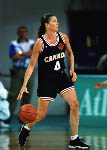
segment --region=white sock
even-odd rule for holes
[[[77,139],[78,135],[74,135],[76,136],[71,136],[71,140],[73,140]]]
[[[27,124],[23,127],[27,129],[27,130],[31,130],[31,128],[29,128]]]

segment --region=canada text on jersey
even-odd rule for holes
[[[65,57],[65,53],[63,52],[59,53],[48,57],[45,57],[44,60],[46,62],[50,62],[55,60],[60,59]]]

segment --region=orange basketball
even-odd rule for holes
[[[34,120],[35,122],[35,120],[37,116],[37,110],[33,105],[29,104],[26,104],[22,106],[19,111],[18,116],[21,121],[25,123],[32,123]]]

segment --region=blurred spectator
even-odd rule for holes
[[[10,126],[4,122],[4,121],[10,117],[9,104],[8,100],[7,102],[8,92],[4,87],[1,81],[0,82],[0,127],[4,127],[8,128]]]
[[[10,88],[9,100],[10,106],[11,117],[12,117],[13,114],[16,106],[16,99],[21,88],[23,82],[26,69],[27,68],[30,61],[31,55],[32,55],[32,51],[34,43],[34,40],[32,39],[28,39],[28,28],[25,26],[20,26],[17,30],[18,39],[13,41],[11,41],[9,49],[9,56],[12,61],[12,68],[10,70],[11,79]],[[32,91],[32,77],[29,81],[28,88],[29,94],[27,94],[25,93],[21,102],[21,106],[30,102],[31,95]],[[11,118],[8,120],[8,122],[10,122]]]

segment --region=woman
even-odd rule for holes
[[[23,126],[19,135],[19,143],[20,145],[24,145],[26,141],[26,139],[33,125],[34,125],[44,118],[46,115],[50,101],[54,101],[55,98],[57,93],[59,93],[69,105],[71,109],[70,110],[70,123],[72,130],[72,134],[69,146],[69,148],[79,148],[88,149],[89,147],[88,145],[84,144],[82,140],[80,140],[78,135],[79,115],[79,105],[76,94],[73,84],[73,82],[75,82],[77,78],[76,74],[74,71],[74,58],[72,50],[70,45],[69,40],[67,35],[58,31],[58,26],[59,24],[57,20],[56,16],[50,14],[46,14],[42,16],[41,21],[41,25],[38,32],[38,38],[35,44],[34,43],[33,51],[30,63],[26,71],[26,72],[23,85],[17,99],[21,99],[24,92],[28,93],[27,88],[27,83],[33,71],[34,67],[38,59],[38,92],[37,90],[38,98],[38,114],[36,120],[32,123],[27,124]],[[69,56],[70,62],[70,76],[72,76],[72,81],[69,80],[64,70],[65,68],[64,60],[65,54],[65,48],[67,51]]]

